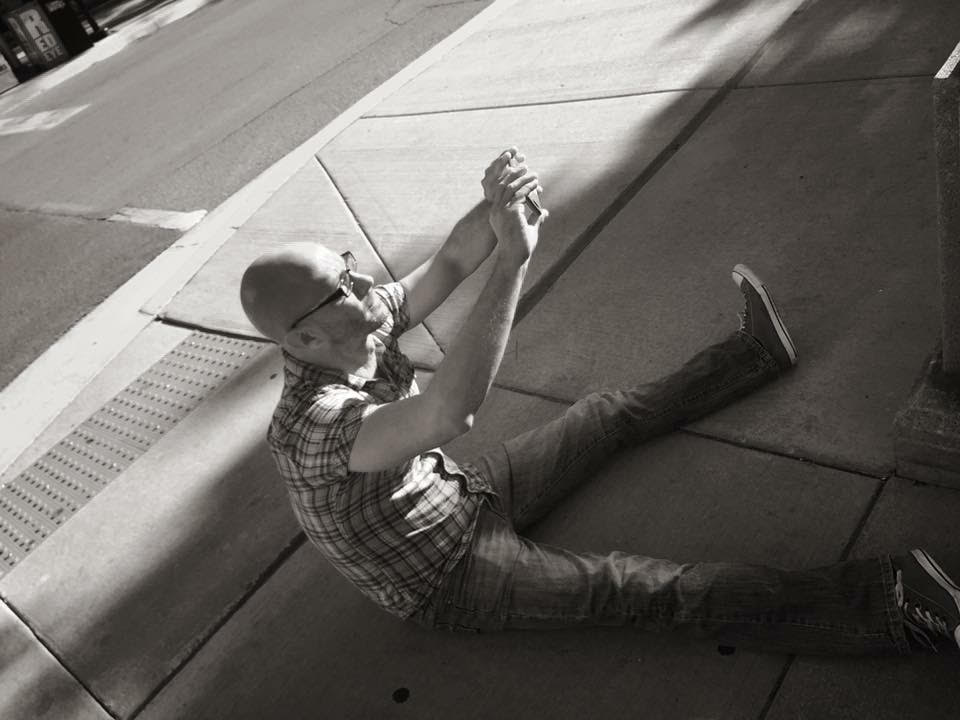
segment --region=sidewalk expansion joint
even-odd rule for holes
[[[393,281],[397,280],[385,259],[373,241],[372,236],[346,198],[344,193],[329,170],[320,159],[318,155],[314,155],[316,162],[330,183],[344,208],[356,226],[361,235],[388,273]],[[435,335],[425,323],[421,323],[423,328],[442,352],[442,346]]]
[[[748,90],[768,88],[799,87],[848,84],[862,84],[876,81],[897,80],[933,80],[933,73],[916,74],[906,73],[874,76],[817,80],[776,82],[747,84],[739,85],[735,90]]]
[[[0,600],[29,632],[40,646],[51,655],[60,667],[69,675],[72,680],[90,696],[105,713],[115,720],[120,720],[119,716],[115,713],[103,699],[77,675],[72,670],[62,657],[57,653],[53,646],[32,627],[25,616],[6,598],[0,597]]]
[[[222,337],[245,341],[252,341],[265,345],[274,344],[273,341],[268,340],[258,334],[250,333],[245,333],[241,331],[230,331],[217,328],[212,328],[192,322],[167,317],[162,314],[155,316],[154,320],[164,325]]]
[[[774,456],[830,470],[861,476],[882,482],[886,482],[892,475],[892,471],[886,474],[881,474],[851,465],[832,463],[792,454],[772,448],[768,446],[752,445],[744,442],[740,442],[702,432],[686,427],[679,427],[678,432],[685,434],[747,450]]]
[[[179,674],[190,662],[236,614],[260,588],[268,582],[292,555],[306,543],[306,535],[300,530],[293,538],[278,554],[276,558],[251,582],[240,596],[231,604],[227,606],[219,618],[214,621],[192,644],[171,670],[130,714],[127,720],[132,720],[145,710],[149,705]]]
[[[756,720],[766,720],[777,696],[796,658],[794,655],[789,656],[771,690]]]
[[[565,397],[551,395],[540,391],[529,390],[519,387],[494,381],[493,387],[536,399],[544,400],[565,405],[567,406],[572,405],[575,401]]]
[[[545,100],[523,103],[512,103],[508,105],[492,105],[409,112],[366,114],[360,120],[374,120],[392,118],[418,117],[436,115],[458,114],[473,112],[507,110],[519,108],[574,104],[581,103],[594,102],[684,92],[693,92],[707,90],[721,90],[723,86],[715,85],[694,86],[661,89],[597,96],[590,96],[552,100]]]
[[[881,479],[874,491],[861,517],[852,532],[850,537],[841,552],[840,561],[846,561],[860,537],[887,484],[887,479]]]

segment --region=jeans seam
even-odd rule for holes
[[[503,453],[506,460],[508,476],[507,489],[509,493],[509,507],[504,509],[511,525],[514,525],[514,518],[517,514],[515,511],[514,476],[514,465],[507,447],[507,442],[499,442]]]
[[[523,620],[550,620],[575,621],[583,621],[591,619],[593,616],[589,614],[546,613],[535,613],[527,611],[523,612],[512,611],[508,613],[508,617]]]
[[[691,616],[683,618],[683,622],[698,622],[703,621],[727,624],[762,625],[781,625],[830,631],[840,631],[871,638],[878,637],[890,637],[884,632],[861,632],[855,626],[815,623],[784,620],[770,620],[755,618],[738,618],[709,616]]]
[[[759,353],[764,364],[772,369],[781,369],[773,355],[754,337],[745,331],[741,330],[737,330],[735,334],[755,351]]]
[[[884,591],[884,601],[888,623],[889,632],[896,648],[901,655],[911,655],[911,650],[907,638],[899,608],[895,608],[896,602],[894,571],[892,559],[888,556],[878,558],[881,568],[881,579]]]
[[[547,494],[556,484],[559,479],[563,477],[569,468],[573,464],[590,451],[598,444],[606,440],[613,435],[619,432],[619,427],[608,431],[601,435],[595,437],[593,441],[567,462],[563,469],[556,474],[550,483],[543,486],[538,494],[531,499],[526,505],[517,511],[517,516],[522,517],[534,505]]]

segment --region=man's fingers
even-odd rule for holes
[[[485,172],[485,177],[491,176],[499,177],[505,167],[510,164],[511,160],[517,152],[517,147],[510,147],[497,156],[488,166]]]
[[[508,197],[510,193],[509,184],[524,175],[527,171],[526,166],[517,166],[513,167],[507,167],[500,176],[493,181],[493,185],[504,189]]]
[[[509,172],[515,169],[519,164],[514,156],[510,155],[505,155],[498,159],[497,166],[499,171],[497,178],[502,180],[506,175]]]
[[[511,147],[501,153],[495,161],[494,164],[498,165],[501,171],[505,167],[509,165],[518,151],[516,147]]]
[[[512,205],[524,199],[531,193],[539,189],[538,176],[525,165],[525,155],[519,152],[517,146],[511,146],[500,154],[487,168],[482,182],[485,196],[488,200],[500,205]]]
[[[515,203],[525,203],[531,194],[536,191],[536,182],[531,182],[518,189],[516,193],[514,194],[512,202]]]
[[[536,173],[531,172],[518,168],[515,170],[521,170],[521,174],[507,184],[506,188],[508,196],[516,196],[520,189],[529,187],[522,197],[524,197],[535,189],[538,184],[538,177]]]

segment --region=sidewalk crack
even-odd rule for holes
[[[766,720],[776,698],[796,658],[796,655],[791,655],[788,659],[784,667],[778,677],[767,698],[765,703],[757,717],[757,720]]]
[[[314,155],[316,162],[324,173],[347,212],[355,224],[361,236],[366,242],[390,276],[393,281],[399,280],[388,265],[386,259],[380,252],[373,241],[372,236],[350,204],[342,190],[335,180],[329,169],[323,164],[318,155]],[[430,329],[426,323],[421,323],[423,328],[442,353],[443,346],[435,335]]]
[[[193,659],[244,606],[258,590],[264,586],[285,564],[290,557],[306,543],[306,535],[300,530],[293,538],[266,567],[261,573],[250,582],[237,599],[226,607],[219,618],[214,619],[210,626],[200,634],[186,651],[184,655],[176,660],[176,665],[156,686],[130,714],[126,720],[135,720],[149,705],[189,664]]]
[[[41,647],[48,653],[71,679],[90,696],[97,705],[108,715],[115,720],[119,720],[120,716],[110,708],[108,704],[72,670],[62,657],[57,653],[50,642],[46,639],[29,623],[27,619],[13,604],[8,598],[0,596],[0,600],[27,630]]]

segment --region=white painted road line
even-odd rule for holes
[[[106,219],[112,222],[123,222],[180,231],[184,232],[191,229],[201,221],[207,213],[206,209],[189,212],[185,212],[151,209],[124,207],[119,209],[117,213]]]
[[[0,448],[0,475],[4,472],[13,462],[74,399],[84,387],[158,315],[170,300],[229,238],[326,144],[388,96],[441,59],[444,55],[520,0],[495,0],[489,6],[379,87],[370,92],[311,138],[279,160],[210,213],[198,224],[84,318],[0,392],[0,412],[5,432]],[[210,0],[181,0],[184,4]]]
[[[90,106],[83,105],[74,107],[36,113],[31,115],[0,118],[0,135],[6,135],[37,131],[49,130],[63,123]]]

